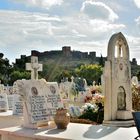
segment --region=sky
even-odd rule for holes
[[[96,51],[98,57],[99,55],[107,56],[107,48],[108,42],[110,38],[114,33],[118,32],[122,32],[126,38],[129,46],[130,56],[130,60],[135,57],[140,65],[140,0],[0,0],[0,52],[4,54],[4,57],[9,59],[11,62],[15,62],[15,58],[20,58],[20,55],[30,55],[32,50],[36,50],[41,52],[53,50],[61,50],[63,46],[71,46],[71,50],[78,50],[84,52]]]

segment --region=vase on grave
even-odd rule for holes
[[[57,108],[56,113],[54,117],[54,120],[58,129],[66,129],[68,124],[70,121],[70,116],[68,112],[67,113],[67,109],[60,108],[62,109],[58,109]]]

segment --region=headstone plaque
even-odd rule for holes
[[[9,110],[12,110],[13,108],[14,95],[7,95],[8,103]]]
[[[8,109],[8,103],[7,94],[3,93],[1,93],[0,96],[0,111],[7,111]]]
[[[49,112],[49,116],[50,120],[53,119],[54,116],[56,112],[56,109],[64,107],[63,106],[63,104],[62,104],[60,96],[57,82],[47,82],[46,87],[45,86],[46,90],[45,94],[47,105],[47,109]]]
[[[19,90],[19,93],[24,101],[24,110],[23,114],[24,118],[24,126],[30,128],[37,128],[38,126],[38,124],[47,125],[48,123],[49,118],[48,115],[49,114],[48,111],[47,106],[46,99],[44,95],[46,83],[46,81],[42,79],[40,80],[18,80],[17,82]]]
[[[18,116],[23,115],[23,102],[20,96],[21,95],[15,94],[13,96],[14,101],[13,99],[13,115],[20,115]]]

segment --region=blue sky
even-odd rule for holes
[[[19,58],[21,54],[24,55],[30,55],[31,50],[37,50],[42,52],[52,50],[61,50],[62,46],[71,46],[72,50],[77,50],[89,52],[92,51],[96,51],[98,56],[102,55],[107,57],[107,45],[111,35],[117,32],[122,32],[126,38],[128,42],[130,53],[130,60],[135,56],[137,60],[140,65],[140,54],[139,56],[140,48],[140,0],[75,0],[0,0],[0,52],[4,53],[4,56],[8,58],[10,62],[14,62],[15,58]]]

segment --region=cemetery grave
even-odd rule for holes
[[[108,58],[105,64],[104,71],[102,78],[102,85],[96,85],[94,81],[92,86],[88,86],[85,79],[77,77],[75,79],[73,76],[71,82],[67,81],[60,84],[60,90],[57,82],[48,82],[44,79],[38,79],[38,71],[42,71],[42,64],[38,64],[38,58],[34,56],[31,57],[31,63],[26,63],[26,70],[31,70],[31,80],[17,80],[14,85],[13,88],[15,92],[13,98],[13,115],[23,115],[23,120],[21,125],[21,121],[19,126],[12,127],[8,127],[4,129],[0,129],[1,140],[7,140],[11,139],[14,140],[19,139],[24,140],[28,140],[39,139],[37,140],[49,139],[53,140],[60,139],[86,139],[100,139],[105,140],[110,138],[115,135],[119,136],[118,132],[122,132],[127,131],[121,127],[133,126],[134,122],[132,116],[132,106],[131,85],[131,80],[129,58],[129,50],[127,42],[125,38],[122,33],[117,33],[112,36],[109,42],[108,47]],[[76,123],[69,123],[67,128],[66,126],[64,130],[57,129],[55,122],[57,112],[59,109],[62,116],[61,121],[64,122],[63,117],[66,118],[66,113],[62,115],[64,99],[67,99],[67,103],[66,106],[71,116],[71,121],[77,119]],[[0,85],[0,110],[7,112],[8,108],[8,102],[7,97],[6,90],[4,90],[3,85]],[[133,83],[137,84],[136,78],[133,78]],[[117,56],[115,56],[115,47],[117,47]],[[75,131],[79,134],[74,138]],[[91,123],[89,124],[76,124],[78,123]],[[131,134],[131,129],[127,129],[130,133]],[[63,91],[64,95],[61,95]],[[103,125],[96,125],[101,124]]]

